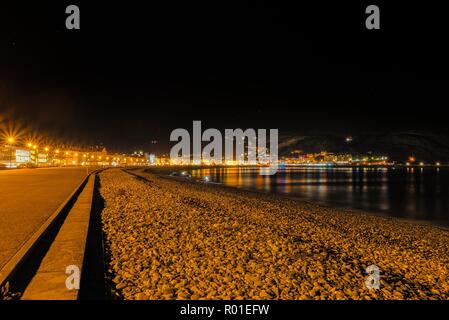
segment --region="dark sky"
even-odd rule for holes
[[[170,130],[179,127],[191,128],[192,120],[203,120],[203,127],[230,128],[279,128],[281,133],[323,131],[353,134],[369,131],[380,132],[415,129],[448,132],[445,113],[448,104],[447,31],[445,12],[435,4],[417,6],[397,1],[395,6],[378,1],[381,11],[381,30],[369,31],[365,29],[365,6],[372,3],[338,1],[320,2],[315,5],[259,2],[198,2],[138,1],[75,1],[45,1],[0,5],[0,120],[15,122],[49,136],[86,144],[102,143],[112,149],[130,150],[139,147],[147,148],[151,140],[157,139],[161,146],[168,145]],[[81,11],[81,30],[65,30],[65,6],[78,3]]]

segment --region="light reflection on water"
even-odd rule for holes
[[[391,216],[417,220],[427,220],[449,225],[449,169],[429,168],[334,168],[310,168],[298,167],[281,169],[276,175],[270,176],[259,175],[259,168],[229,167],[227,168],[211,168],[199,169],[192,172],[193,177],[211,176],[212,181],[235,187],[272,193],[280,193],[319,203],[362,209],[386,214]]]

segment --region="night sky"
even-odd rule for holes
[[[323,131],[356,134],[369,131],[386,132],[411,129],[449,133],[445,111],[448,105],[447,19],[443,10],[435,5],[414,6],[404,1],[393,6],[382,2],[348,4],[344,1],[320,2],[315,5],[296,5],[262,2],[193,2],[157,4],[147,4],[154,1],[132,1],[116,2],[98,1],[35,1],[31,4],[0,5],[0,121],[13,122],[51,137],[69,140],[81,144],[103,144],[110,149],[127,151],[137,148],[150,148],[152,140],[158,140],[161,151],[168,146],[170,130],[178,127],[191,128],[192,120],[203,120],[203,128],[279,128],[281,134],[287,132],[305,133]],[[381,11],[381,30],[369,31],[365,29],[365,6],[378,3]],[[76,3],[81,9],[81,30],[66,30],[65,25],[65,6]]]

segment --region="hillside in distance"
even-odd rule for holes
[[[300,135],[290,134],[279,137],[279,152],[281,156],[289,156],[295,151],[300,151],[303,153],[317,153],[323,151],[338,153],[350,153],[354,155],[362,155],[369,154],[387,156],[392,160],[397,161],[405,161],[411,156],[415,157],[417,161],[449,161],[449,137],[445,135],[430,133],[426,133],[415,131],[404,131],[385,134],[369,134],[353,136],[347,141],[348,136],[319,133],[307,135]]]

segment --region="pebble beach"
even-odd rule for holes
[[[440,228],[376,216],[353,210],[327,207],[271,195],[255,193],[177,178],[165,177],[141,170],[130,173],[120,169],[111,169],[100,173],[100,193],[105,202],[102,218],[107,260],[107,271],[112,294],[117,299],[143,300],[176,299],[384,299],[449,299],[449,232]],[[366,284],[368,276],[366,268],[374,264],[380,271],[379,289],[369,288]]]

